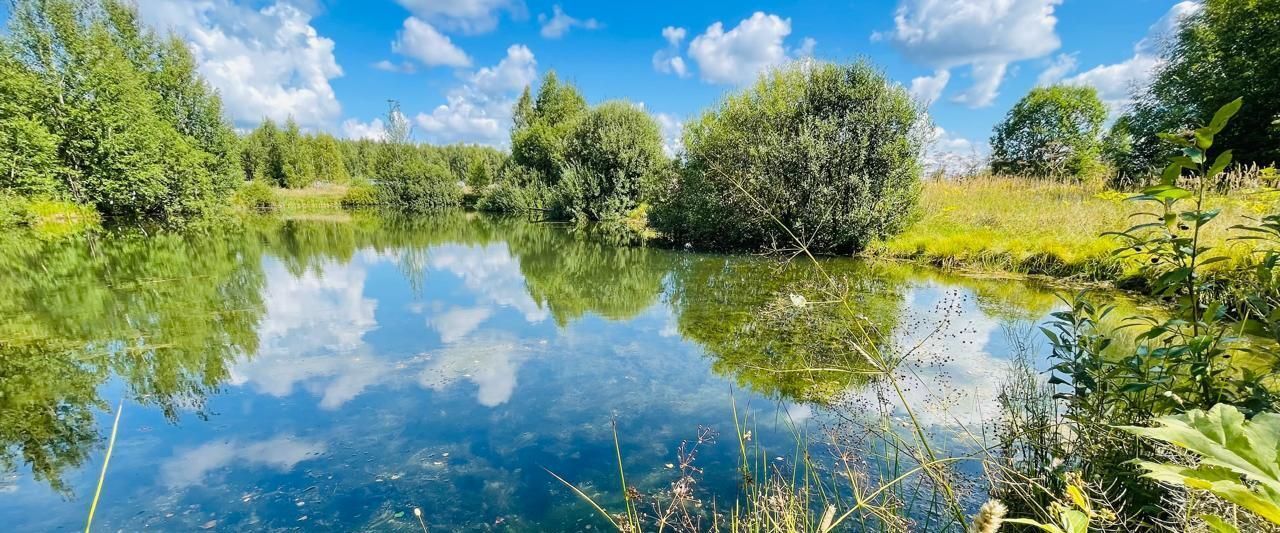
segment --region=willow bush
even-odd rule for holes
[[[861,250],[874,240],[899,232],[908,222],[918,198],[925,125],[923,112],[905,90],[864,61],[846,65],[799,63],[765,74],[752,87],[729,97],[685,127],[686,164],[653,213],[652,223],[672,240],[716,248],[760,248],[794,241],[787,233],[789,229],[814,252],[849,252]]]
[[[670,167],[662,150],[662,139],[659,126],[649,114],[630,103],[617,101],[605,103],[590,110],[577,124],[567,140],[565,151],[566,163],[561,167],[554,210],[563,218],[594,220],[621,218],[638,205],[646,192],[652,190]]]

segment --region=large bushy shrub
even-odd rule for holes
[[[476,205],[478,210],[497,213],[511,213],[538,208],[547,203],[548,190],[540,181],[536,171],[514,163],[509,163],[500,170],[497,180],[483,189]]]
[[[608,102],[593,109],[578,121],[566,143],[564,154],[565,161],[560,170],[560,176],[555,185],[556,193],[555,211],[562,217],[591,220],[618,218],[635,208],[647,192],[655,190],[657,182],[666,176],[670,166],[662,150],[662,139],[659,127],[650,115],[632,104],[624,102]]]
[[[621,217],[631,211],[656,190],[664,177],[670,174],[670,163],[662,152],[662,137],[657,123],[640,108],[625,102],[608,102],[591,109],[573,85],[561,82],[550,72],[542,81],[535,96],[527,87],[513,110],[512,153],[496,179],[481,188],[477,208],[493,211],[537,210],[559,219],[596,220]],[[468,175],[467,182],[475,187],[486,175],[473,179]]]
[[[372,207],[379,204],[378,189],[371,184],[362,180],[353,182],[341,199],[340,204],[343,208],[354,209]]]
[[[1102,161],[1102,128],[1107,116],[1106,108],[1092,87],[1058,85],[1034,88],[1016,104],[996,127],[991,142],[992,147],[991,166],[995,173],[1027,176],[1067,178],[1081,180],[1096,178],[1105,173],[1105,166]]]
[[[387,206],[413,211],[459,206],[463,192],[459,183],[455,181],[446,164],[438,159],[429,157],[409,144],[385,144],[377,162],[376,181],[380,203]]]
[[[686,165],[676,183],[665,193],[652,218],[657,228],[675,240],[720,248],[748,248],[795,245],[784,226],[816,251],[843,252],[859,250],[873,240],[898,232],[909,219],[919,195],[920,159],[925,134],[922,113],[906,91],[864,61],[846,65],[802,63],[768,73],[747,90],[729,97],[685,128]]]

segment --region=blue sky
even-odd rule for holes
[[[521,86],[551,69],[577,84],[591,103],[620,98],[641,103],[660,120],[674,144],[681,123],[770,66],[805,56],[840,62],[865,57],[925,101],[938,128],[938,151],[967,152],[984,150],[992,127],[1018,98],[1038,83],[1061,82],[1094,85],[1112,108],[1122,108],[1130,86],[1142,83],[1158,60],[1158,38],[1180,16],[1199,8],[1194,2],[1163,0],[874,0],[831,2],[774,1],[749,3],[720,1],[593,2],[570,0],[138,0],[145,19],[187,38],[209,80],[223,93],[229,112],[240,126],[249,126],[261,116],[294,116],[306,127],[349,136],[375,136],[389,99],[399,100],[420,141],[504,143],[512,102]]]

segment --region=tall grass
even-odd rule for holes
[[[1076,278],[1091,281],[1113,281],[1131,271],[1132,267],[1111,254],[1121,243],[1103,233],[1128,226],[1130,217],[1141,207],[1125,200],[1132,194],[1082,184],[1023,178],[982,175],[954,180],[933,180],[923,183],[919,219],[901,234],[873,245],[868,253],[875,256],[909,260],[946,268],[1007,272]],[[1249,189],[1211,196],[1208,206],[1222,209],[1221,224],[1204,234],[1205,241],[1215,246],[1228,246],[1228,227],[1246,223],[1273,206],[1280,196],[1265,189]],[[1248,251],[1230,245],[1233,255],[1242,256]]]

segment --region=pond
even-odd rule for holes
[[[701,491],[720,502],[732,502],[740,489],[738,422],[780,470],[796,457],[797,435],[812,435],[810,447],[846,426],[851,412],[877,409],[864,374],[806,372],[830,340],[777,322],[778,304],[816,275],[813,264],[780,265],[776,259],[616,246],[586,230],[457,212],[407,219],[343,213],[248,220],[181,232],[122,230],[52,240],[12,234],[0,241],[0,519],[11,532],[82,529],[100,472],[117,405],[124,406],[94,525],[98,530],[421,530],[412,510],[419,507],[432,530],[578,530],[609,526],[549,471],[572,482],[606,505],[621,502],[614,425],[628,483],[646,491],[670,485],[680,444],[709,433],[720,436],[697,450]],[[877,334],[925,354],[909,369],[921,384],[903,392],[931,432],[980,433],[1011,357],[1056,303],[1051,291],[1027,282],[958,277],[899,265],[826,260],[824,270],[838,274]]]

